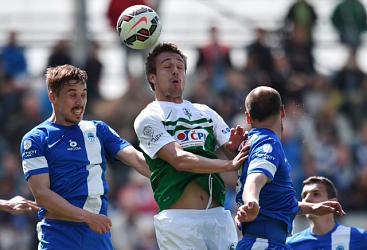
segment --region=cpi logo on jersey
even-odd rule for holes
[[[195,130],[191,130],[179,131],[178,132],[175,137],[176,137],[176,139],[183,147],[194,146],[204,146],[208,133],[205,129],[199,129]]]

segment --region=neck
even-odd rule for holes
[[[274,121],[274,119],[268,119],[268,120],[261,122],[252,122],[252,128],[266,128],[272,130],[281,140],[281,131],[282,133],[281,125],[281,121]]]
[[[333,214],[328,214],[330,215],[320,216],[316,218],[310,219],[309,218],[311,232],[316,235],[320,236],[324,235],[332,230],[335,225],[335,220],[334,222]]]
[[[179,104],[183,103],[183,98],[181,97],[179,98],[156,98],[156,101],[163,101],[170,102],[174,103]]]

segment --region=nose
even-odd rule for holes
[[[173,74],[174,75],[178,75],[178,71],[179,73],[178,68],[179,67],[174,66],[173,69],[172,75]]]
[[[303,201],[308,202],[312,202],[311,197],[311,195],[310,194],[306,194],[306,195],[303,199]]]
[[[81,96],[78,96],[76,99],[76,104],[82,106],[85,104],[86,100],[86,98]]]

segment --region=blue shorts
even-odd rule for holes
[[[80,250],[111,250],[113,249],[110,230],[104,234],[98,234],[91,230],[87,224],[82,222],[73,222],[57,220],[48,219],[44,219],[37,224],[37,232],[39,243],[38,250],[50,250],[48,249],[57,250],[63,250],[67,249]]]
[[[236,250],[293,250],[290,246],[285,243],[270,239],[259,238],[255,236],[248,236],[246,235],[238,242]]]
[[[269,219],[261,221],[254,221],[246,223],[242,223],[242,229],[243,238],[239,242],[236,249],[243,250],[263,250],[267,249],[278,250],[288,250],[293,249],[285,243],[288,234],[287,231],[287,226],[285,222],[278,220],[269,218]]]

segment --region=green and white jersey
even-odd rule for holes
[[[156,152],[165,145],[176,140],[184,150],[209,158],[217,158],[215,151],[229,140],[230,129],[221,117],[213,110],[206,105],[200,104],[194,104],[185,100],[182,104],[176,104],[171,102],[155,101],[149,104],[137,117],[134,124],[135,131],[139,140],[139,145],[143,152],[152,173],[151,178],[151,183],[155,199],[161,211],[165,209],[176,202],[182,194],[186,186],[193,181],[198,181],[205,190],[209,193],[209,174],[200,174],[188,172],[180,172],[166,162],[156,156]],[[223,205],[226,191],[225,186],[220,174],[212,174],[212,189],[213,197]]]

